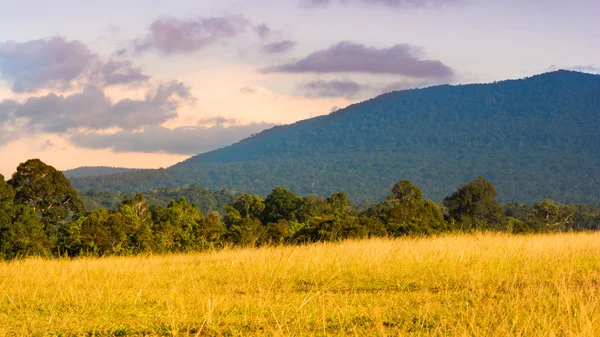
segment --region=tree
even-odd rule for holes
[[[392,187],[391,194],[387,196],[389,200],[394,200],[402,204],[406,204],[410,203],[421,202],[422,198],[422,193],[419,188],[418,188],[409,181],[407,180],[401,180]]]
[[[251,219],[259,219],[262,213],[265,208],[264,200],[260,196],[248,194],[244,194],[237,199],[231,206],[237,210],[242,218]]]
[[[492,226],[496,226],[503,222],[503,208],[496,200],[496,190],[493,184],[480,176],[475,180],[464,185],[450,196],[444,199],[443,205],[448,209],[450,219],[459,222],[463,229],[480,229]]]
[[[10,185],[6,184],[4,178],[0,173],[0,225],[7,225],[12,222],[12,218],[14,214],[14,191]]]
[[[30,206],[19,205],[14,208],[13,219],[8,222],[0,223],[0,257],[7,259],[11,259],[16,257],[35,256],[46,256],[50,255],[51,243],[45,233],[43,225],[33,211]]]
[[[391,192],[386,200],[372,207],[364,213],[367,216],[373,216],[379,219],[385,226],[385,232],[391,236],[414,235],[427,235],[441,232],[442,231],[448,229],[448,225],[445,221],[441,212],[436,204],[429,200],[422,201],[422,193],[420,189],[407,180],[401,180],[392,187]]]
[[[280,187],[275,187],[270,194],[265,200],[265,207],[261,217],[264,224],[275,223],[281,220],[292,221],[296,221],[296,213],[301,200],[301,199],[288,189]]]
[[[557,204],[552,199],[547,199],[535,204],[534,207],[533,222],[538,230],[543,231],[563,231],[569,228],[571,223],[571,220],[575,212],[575,208],[571,206]]]
[[[40,218],[48,235],[53,237],[57,234],[58,227],[65,223],[73,213],[83,212],[84,208],[83,202],[79,197],[77,191],[73,188],[68,180],[61,172],[37,159],[31,159],[19,165],[16,172],[8,182],[15,191],[15,204],[20,205],[29,206]]]

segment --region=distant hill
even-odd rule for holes
[[[138,169],[121,168],[115,167],[99,166],[94,167],[81,167],[70,170],[62,171],[64,175],[68,178],[75,178],[96,177],[117,174],[128,172],[137,171]]]
[[[482,175],[497,186],[499,200],[529,202],[550,198],[567,203],[600,203],[600,76],[562,70],[518,80],[511,80],[487,84],[447,85],[388,93],[327,115],[267,130],[228,147],[196,156],[167,169],[139,171],[84,179],[72,178],[73,184],[80,189],[94,188],[125,191],[198,183],[210,189],[222,187],[265,195],[276,185],[288,187],[297,193],[327,195],[334,191],[343,190],[355,201],[374,201],[384,198],[392,184],[401,179],[409,179],[423,190],[425,197],[440,201],[464,183]]]

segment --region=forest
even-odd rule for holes
[[[227,147],[195,156],[169,168],[153,170],[142,170],[110,175],[69,178],[74,186],[82,191],[93,189],[108,191],[134,192],[169,187],[199,184],[212,190],[223,188],[267,196],[274,186],[283,186],[300,195],[314,194],[325,197],[343,189],[354,202],[377,202],[386,197],[390,187],[400,178],[409,180],[420,188],[427,199],[440,201],[457,188],[481,175],[494,182],[498,189],[498,200],[504,204],[512,201],[530,203],[549,198],[564,203],[600,204],[600,134],[597,127],[600,123],[600,76],[570,71],[557,71],[527,78],[486,84],[446,85],[388,93],[322,116],[272,128]]]
[[[32,159],[19,165],[16,171],[7,182],[0,175],[0,258],[9,259],[29,256],[62,257],[173,253],[212,250],[230,246],[251,247],[270,245],[285,245],[379,237],[426,236],[455,232],[498,231],[517,234],[597,230],[600,225],[600,207],[581,205],[564,205],[548,199],[533,204],[509,203],[502,205],[496,199],[496,187],[482,176],[465,184],[439,203],[424,199],[421,190],[408,180],[400,180],[392,186],[386,199],[377,203],[356,208],[344,192],[335,192],[326,198],[310,195],[301,197],[286,188],[275,187],[266,198],[249,194],[233,194],[225,190],[211,193],[199,186],[183,189],[164,189],[158,198],[156,191],[148,197],[157,199],[152,206],[143,194],[124,194],[114,210],[110,200],[102,207],[87,211],[82,198],[61,172],[37,159]],[[193,202],[181,198],[172,200],[165,205],[160,199],[170,195],[176,197],[179,190],[196,197]],[[209,201],[203,203],[202,194]]]

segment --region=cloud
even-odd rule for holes
[[[314,52],[299,61],[265,69],[264,72],[304,73],[310,72],[317,73],[338,73],[349,72],[379,74],[391,74],[417,78],[448,78],[454,75],[453,69],[437,60],[424,59],[421,48],[407,44],[400,44],[387,48],[379,49],[355,43],[344,41],[324,50]]]
[[[91,85],[102,87],[124,84],[142,83],[149,81],[149,76],[145,75],[139,67],[135,67],[131,61],[123,60],[104,60],[82,43],[78,41],[69,41],[59,35],[51,38],[34,40],[21,43],[11,41],[0,43],[0,76],[9,83],[13,92],[20,93],[29,93],[44,89],[56,91],[64,91]]]
[[[0,75],[9,82],[14,92],[33,92],[43,88],[49,89],[64,90],[71,88],[72,82],[93,65],[97,60],[97,56],[89,50],[87,46],[77,41],[68,41],[62,37],[58,36],[50,39],[41,39],[20,43],[12,41],[0,43]]]
[[[228,124],[233,125],[237,124],[237,122],[235,119],[223,117],[221,116],[215,116],[217,117],[212,117],[199,120],[197,124],[200,125],[220,125],[220,126]]]
[[[435,5],[439,5],[447,3],[454,3],[460,0],[301,0],[300,5],[307,7],[326,7],[334,3],[337,3],[345,5],[355,4],[368,5],[379,5],[391,8],[421,7]]]
[[[317,80],[306,83],[300,84],[299,88],[304,91],[307,97],[338,97],[353,98],[364,89],[362,85],[356,82],[349,80],[335,80],[329,81]]]
[[[247,87],[240,88],[239,91],[244,94],[248,94],[251,95],[256,93],[257,92],[256,88],[249,86],[245,86]]]
[[[190,20],[181,20],[171,17],[167,17],[159,19],[153,22],[150,27],[150,31],[146,37],[132,41],[134,52],[141,53],[150,50],[156,50],[164,54],[191,53],[233,37],[237,36],[245,31],[250,24],[248,20],[241,16],[226,16],[224,17],[201,17]]]
[[[10,99],[5,99],[1,101],[0,102],[0,126],[10,119],[11,119],[12,115],[14,111],[19,105],[19,103],[14,100]]]
[[[52,148],[56,146],[56,144],[51,140],[49,139],[40,147],[40,151],[45,151]]]
[[[141,132],[124,131],[113,134],[85,133],[76,133],[70,137],[71,143],[78,147],[93,149],[111,149],[116,152],[132,152],[155,153],[183,154],[190,155],[205,152],[229,145],[258,132],[274,126],[274,124],[266,123],[253,123],[246,125],[232,125],[227,127],[220,125],[209,127],[198,126],[194,127],[182,127],[171,129],[160,127],[154,127],[148,128]]]
[[[267,44],[262,47],[262,51],[265,53],[272,54],[285,53],[292,50],[295,46],[297,44],[295,41],[287,40],[281,40],[283,41],[279,41]]]
[[[402,82],[382,83],[372,83],[362,84],[352,80],[339,80],[335,79],[330,81],[318,80],[298,84],[297,88],[304,96],[314,98],[332,98],[341,97],[349,99],[356,99],[360,98],[371,97],[385,93],[395,91],[419,88],[442,84],[442,81],[432,80],[415,80]]]
[[[76,93],[68,96],[60,96],[54,93],[39,97],[32,97],[21,103],[8,103],[10,115],[16,119],[26,119],[33,132],[39,131],[53,133],[63,133],[75,128],[85,128],[93,130],[100,130],[115,127],[130,130],[159,125],[177,116],[177,108],[184,101],[193,102],[194,98],[189,92],[189,88],[179,82],[171,82],[161,85],[155,90],[148,93],[143,100],[124,99],[113,104],[100,88],[92,86],[88,87],[80,93]]]
[[[97,85],[106,86],[125,84],[146,83],[150,78],[149,76],[145,75],[140,67],[135,67],[131,61],[127,60],[109,60],[99,67],[93,72],[92,76],[93,80],[91,81]]]
[[[261,39],[265,39],[269,37],[273,32],[270,28],[266,23],[263,23],[253,28],[255,32]]]

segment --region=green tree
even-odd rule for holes
[[[14,215],[14,191],[10,185],[6,184],[4,178],[0,173],[0,225],[7,225],[11,223]]]
[[[496,200],[496,190],[493,184],[480,176],[475,180],[464,185],[450,196],[444,199],[443,205],[447,208],[451,220],[458,222],[462,229],[481,229],[500,226],[504,219],[504,212],[502,207]]]
[[[0,223],[0,256],[5,259],[11,259],[16,257],[35,256],[46,256],[50,255],[51,244],[44,230],[43,224],[40,221],[37,216],[29,206],[19,205],[14,207],[13,218],[8,222]]]
[[[422,198],[422,193],[419,188],[418,188],[409,181],[407,180],[402,180],[392,186],[391,192],[388,196],[388,200],[393,200],[401,204],[409,204],[421,202]]]
[[[281,220],[292,221],[296,221],[296,215],[301,199],[288,189],[280,187],[276,187],[272,191],[270,195],[266,198],[264,203],[265,207],[262,216],[262,222],[265,224],[272,223],[276,223]]]
[[[248,194],[244,194],[235,200],[231,205],[232,207],[236,209],[242,218],[251,219],[259,219],[261,215],[265,208],[264,200],[260,196]]]
[[[63,224],[75,213],[82,212],[84,208],[83,202],[79,197],[77,192],[61,172],[37,159],[32,159],[20,164],[17,168],[17,171],[8,182],[15,191],[15,204],[29,206],[40,218],[49,237],[56,237],[58,229]]]

